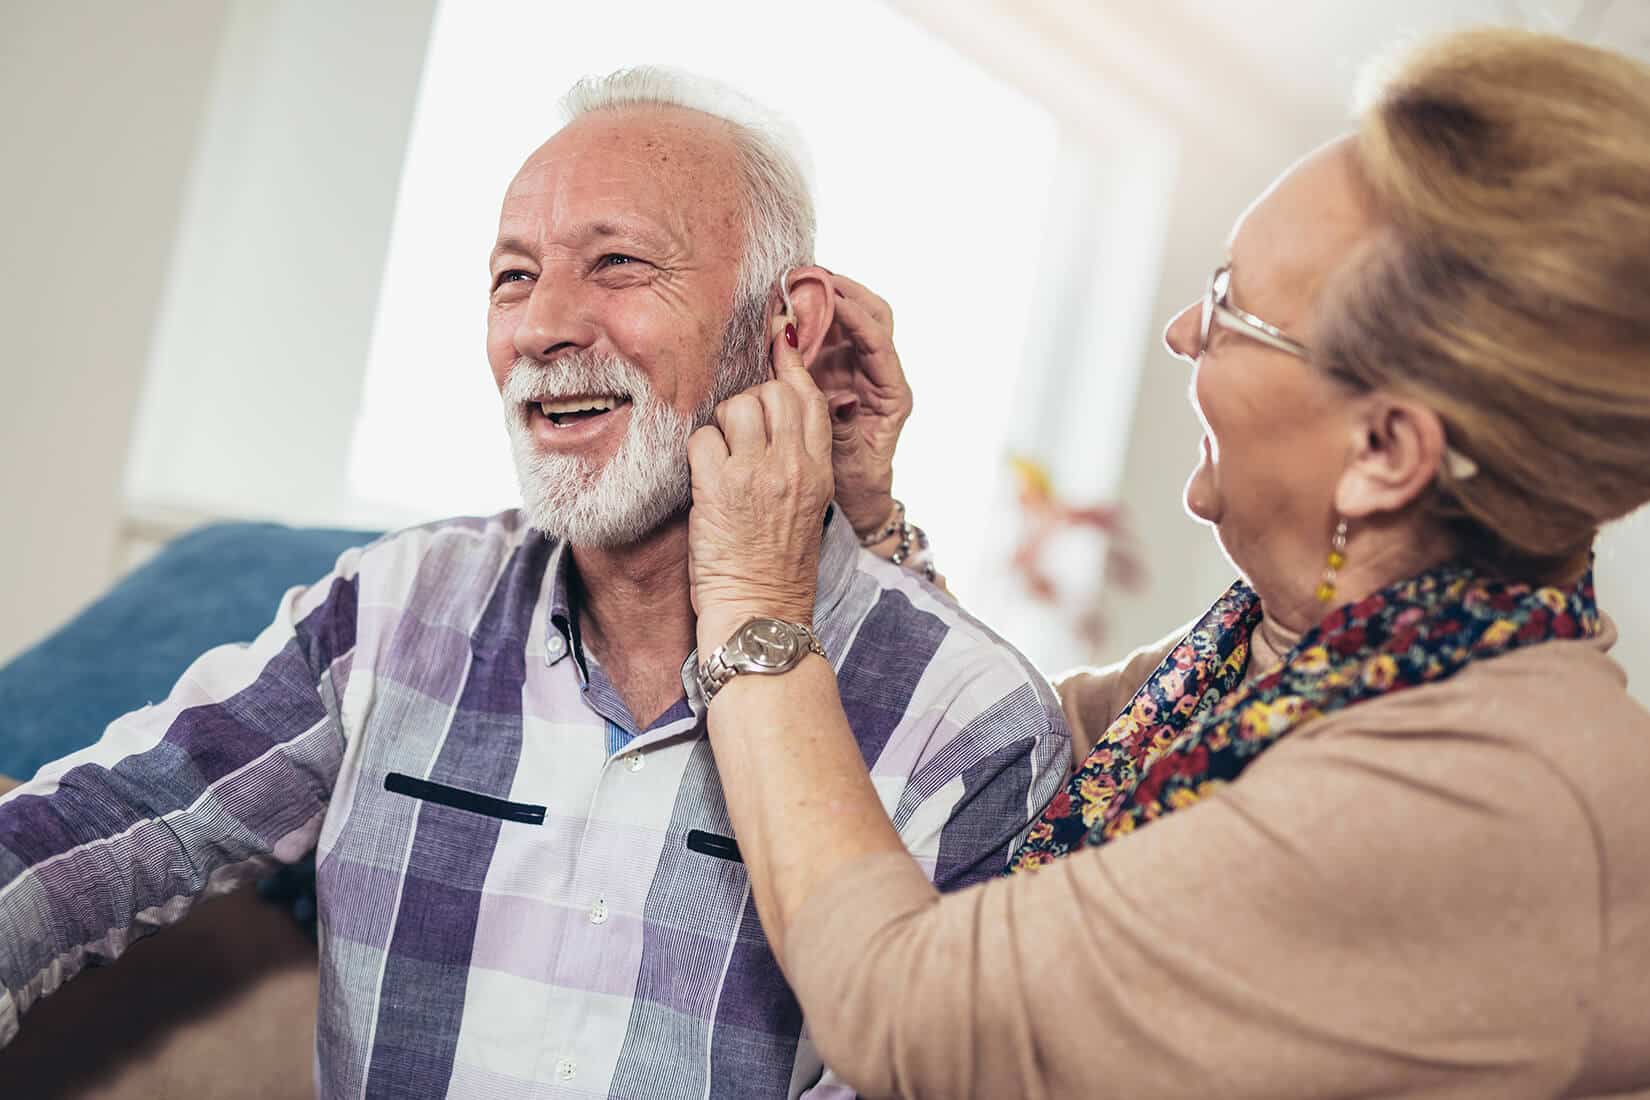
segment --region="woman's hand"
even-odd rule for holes
[[[796,332],[781,316],[769,329],[775,379],[727,401],[716,410],[716,422],[695,432],[688,443],[694,496],[688,526],[691,593],[696,611],[699,653],[703,659],[753,616],[811,624],[824,515],[832,497],[832,435],[827,403],[795,348]],[[842,707],[833,669],[827,661],[808,658],[782,676],[737,676],[717,694],[705,720],[729,815],[769,943],[782,960],[788,929],[808,897],[841,868],[871,854],[903,851],[903,845],[886,814]]]
[[[901,429],[913,408],[912,394],[893,344],[893,315],[889,304],[857,282],[832,273],[836,297],[834,322],[811,369],[814,380],[826,395],[831,416],[831,440],[837,504],[857,533],[867,536],[880,528],[892,512],[893,459]]]
[[[770,617],[811,624],[824,513],[832,497],[832,438],[825,397],[815,384],[794,345],[795,331],[781,315],[769,325],[775,379],[725,401],[715,411],[715,424],[700,428],[689,440],[693,501],[688,523],[690,586],[698,621],[699,652],[706,656],[752,617]]]

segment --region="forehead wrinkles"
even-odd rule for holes
[[[629,214],[647,217],[668,226],[675,233],[718,252],[738,249],[743,237],[741,190],[735,155],[725,123],[688,111],[623,109],[599,112],[577,119],[538,150],[512,181],[506,193],[500,225],[534,220],[547,232],[578,222]]]
[[[557,165],[547,163],[523,170],[505,197],[499,220],[499,237],[534,243],[541,250],[553,243],[575,243],[564,239],[603,226],[621,231],[628,230],[657,249],[673,249],[687,244],[689,228],[679,204],[660,200],[651,187],[638,188],[635,177],[616,171],[612,160],[592,166],[591,174],[557,170]]]

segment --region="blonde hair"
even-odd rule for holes
[[[1348,383],[1418,399],[1439,413],[1451,445],[1477,463],[1477,475],[1458,480],[1446,470],[1423,506],[1454,534],[1461,552],[1481,568],[1533,580],[1569,579],[1585,568],[1599,526],[1650,501],[1650,69],[1623,56],[1553,36],[1488,28],[1450,35],[1410,55],[1380,87],[1358,121],[1357,161],[1384,226],[1336,288],[1317,344],[1326,368]]]

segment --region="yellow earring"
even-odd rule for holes
[[[1345,563],[1345,552],[1347,540],[1347,522],[1343,516],[1338,521],[1331,540],[1331,546],[1323,576],[1316,590],[1316,596],[1319,601],[1326,604],[1332,602],[1336,594],[1338,573]]]

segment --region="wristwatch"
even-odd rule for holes
[[[707,705],[721,688],[738,673],[751,673],[768,675],[783,673],[795,667],[810,652],[826,657],[825,650],[809,626],[770,618],[753,618],[738,629],[726,644],[718,647],[697,668],[697,678],[704,700]]]

